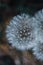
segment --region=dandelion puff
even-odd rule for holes
[[[14,16],[10,22],[6,29],[6,37],[9,43],[11,43],[13,47],[14,47],[19,50],[23,51],[24,50],[28,50],[32,48],[33,46],[34,41],[35,43],[37,32],[36,33],[37,29],[37,26],[35,22],[35,18],[29,17],[31,16],[26,14],[22,14],[20,15]]]
[[[36,42],[35,41],[34,46],[32,50],[33,50],[33,55],[35,55],[35,57],[39,60],[43,61],[43,9],[39,11],[35,14],[34,18],[35,17],[37,25],[37,31]]]
[[[38,42],[38,40],[39,40],[43,41],[43,9],[42,9],[36,13],[34,17],[35,17],[37,25],[37,37],[36,37]]]
[[[35,14],[35,18],[39,21],[37,23],[38,25],[38,30],[39,28],[40,32],[43,32],[43,9],[42,9]]]
[[[42,40],[38,40],[36,44],[32,50],[33,50],[33,54],[36,58],[37,59],[41,61],[43,61],[43,41]]]

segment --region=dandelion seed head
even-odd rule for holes
[[[35,18],[39,21],[37,22],[39,30],[42,32],[43,32],[43,9],[39,11],[35,14]]]
[[[33,55],[39,60],[43,61],[43,36],[40,35],[39,37],[39,35],[35,38],[37,38],[34,44],[32,45],[34,45],[32,51],[33,49]]]
[[[33,50],[33,54],[36,58],[37,59],[41,61],[43,61],[43,43],[42,38],[37,40],[35,45],[32,50]]]
[[[29,17],[31,16],[26,14],[22,14],[20,15],[14,16],[10,22],[6,29],[6,37],[9,43],[11,43],[13,47],[14,47],[19,50],[28,50],[32,48],[33,46],[32,42],[33,43],[34,43],[36,39],[37,31],[36,32],[37,26],[35,22],[35,18]]]

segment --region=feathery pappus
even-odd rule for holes
[[[33,50],[33,54],[36,58],[37,59],[41,61],[43,61],[43,43],[42,39],[39,39],[36,43],[36,44],[32,50]]]
[[[32,50],[33,50],[33,54],[35,55],[37,59],[43,61],[43,9],[39,11],[35,14],[35,17],[37,25],[37,32],[36,41],[34,46]]]
[[[37,24],[34,22],[36,21],[34,17],[30,17],[30,15],[24,13],[20,15],[18,15],[13,17],[10,22],[8,26],[7,24],[6,31],[6,37],[9,43],[11,43],[13,47],[14,47],[19,50],[23,51],[24,50],[28,50],[32,48],[33,47],[33,43],[36,41],[37,29]]]
[[[35,18],[36,18],[38,22],[37,21],[38,27],[38,28],[42,33],[43,31],[43,9],[42,9],[35,14]]]

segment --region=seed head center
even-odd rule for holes
[[[31,32],[31,29],[27,28],[28,29],[23,29],[19,31],[20,38],[25,39],[29,36],[30,36]]]

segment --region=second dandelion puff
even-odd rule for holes
[[[35,18],[37,21],[36,20],[38,27],[37,28],[38,32],[37,33],[37,38],[36,36],[37,40],[33,48],[33,53],[38,60],[43,61],[43,9],[39,11],[35,14]]]

